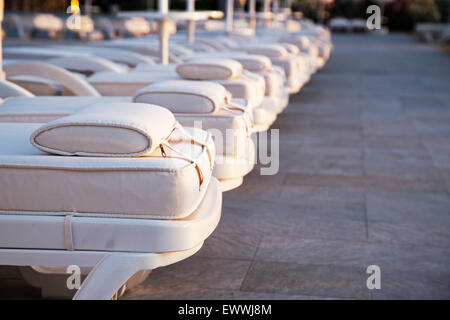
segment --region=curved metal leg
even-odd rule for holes
[[[124,283],[138,271],[141,269],[141,263],[137,263],[133,257],[125,257],[113,254],[104,257],[98,262],[88,275],[75,295],[73,299],[80,300],[102,300],[111,299]]]
[[[106,255],[97,262],[82,284],[80,288],[75,295],[73,299],[80,300],[101,300],[111,299],[114,295],[122,286],[129,279],[137,272],[141,270],[152,270],[156,268],[168,265],[184,259],[196,253],[204,243],[201,243],[195,247],[188,250],[166,253],[135,253],[137,254],[128,253],[112,254]]]

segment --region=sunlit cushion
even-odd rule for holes
[[[137,102],[154,104],[165,107],[175,113],[214,113],[218,110],[225,104],[227,97],[227,91],[222,85],[212,82],[202,81],[172,80],[155,83],[137,91],[133,97],[133,101]]]
[[[193,80],[226,80],[235,78],[241,75],[243,69],[242,65],[238,62],[234,60],[222,58],[206,58],[202,59],[195,59],[181,64],[177,66],[176,70],[178,74],[183,78]]]
[[[57,119],[42,126],[31,134],[31,143],[39,149],[53,154],[66,155],[95,156],[137,156],[151,153],[169,136],[175,123],[175,119],[172,113],[167,109],[153,105],[129,103],[115,103],[111,104],[94,104],[68,116]]]

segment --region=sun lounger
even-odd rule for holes
[[[303,59],[299,56],[291,55],[283,45],[273,44],[269,45],[265,44],[249,44],[241,47],[239,49],[251,54],[263,55],[269,57],[274,65],[281,67],[285,72],[288,83],[289,93],[293,94],[298,92],[304,84],[307,76],[310,74],[304,73],[308,71],[302,68]]]
[[[288,90],[284,87],[285,77],[284,71],[273,66],[269,58],[259,55],[254,55],[238,52],[231,52],[198,53],[191,56],[182,57],[185,61],[202,59],[203,58],[222,58],[235,60],[239,62],[245,70],[259,75],[263,77],[265,82],[265,95],[261,107],[277,114],[281,113],[288,104],[289,96]],[[138,71],[143,70],[151,70],[152,66],[139,66],[135,69]]]
[[[222,190],[227,191],[235,188],[242,184],[244,176],[254,168],[255,147],[251,137],[252,131],[249,110],[233,103],[227,95],[226,90],[220,85],[208,82],[175,80],[157,83],[137,91],[133,98],[133,102],[156,104],[166,107],[177,115],[177,119],[183,126],[195,126],[201,124],[202,128],[213,135],[216,145],[216,159],[213,174],[221,182]]]
[[[252,110],[253,126],[256,132],[266,131],[275,120],[277,113],[261,107],[264,99],[265,91],[265,83],[264,78],[256,74],[244,72],[241,64],[235,60],[227,59],[213,59],[215,58],[205,59],[199,58],[180,64],[175,68],[178,75],[185,79],[198,80],[212,80],[224,86],[231,93],[233,98],[244,99],[247,101],[246,107]]]
[[[128,131],[120,127],[121,120],[135,114],[125,124],[136,124],[136,128],[149,125],[148,131],[154,129],[156,124],[140,123],[139,117],[143,117],[142,108],[152,113],[155,123],[166,124],[165,128],[171,128],[170,112],[164,109],[147,105],[130,104],[126,106],[103,106],[93,105],[85,109],[93,112],[88,118],[102,114],[103,121],[97,121],[92,129],[78,131],[63,119],[44,127],[40,124],[0,123],[1,140],[0,163],[0,182],[2,191],[0,198],[0,264],[20,266],[51,266],[60,270],[70,265],[75,265],[91,270],[74,297],[78,299],[110,299],[128,279],[141,270],[152,269],[177,262],[195,253],[215,228],[220,218],[221,204],[221,192],[215,179],[210,176],[212,166],[214,145],[209,134],[201,130],[185,128],[195,137],[195,146],[191,144],[192,139],[176,129],[169,138],[160,140],[166,130],[160,127],[159,132],[149,131],[155,150],[143,157],[128,157],[130,144],[140,150],[141,142],[136,130]],[[69,156],[48,154],[30,145],[30,138],[42,148],[65,154],[74,146],[83,151],[77,156]],[[88,139],[88,144],[79,145],[70,138],[78,133],[84,135],[91,130],[96,139]],[[95,155],[99,152],[112,152],[114,157],[95,157],[79,156],[86,153]],[[79,125],[81,120],[86,120],[80,111],[72,120]],[[101,123],[109,124],[120,119],[112,133],[109,126],[102,127]],[[166,147],[165,152],[153,143],[158,141]],[[123,140],[128,141],[122,154]],[[68,139],[60,145],[61,137]]]

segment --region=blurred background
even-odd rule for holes
[[[381,5],[384,9],[384,19],[383,24],[391,31],[412,31],[417,23],[448,23],[450,19],[450,0],[330,0],[280,0],[292,5],[293,11],[302,11],[304,16],[315,21],[322,20],[326,23],[330,19],[337,17],[342,17],[350,19],[367,18],[366,8],[372,4]],[[70,5],[70,1],[40,0],[6,0],[6,12],[16,11],[21,12],[45,12],[62,13]],[[113,14],[121,10],[147,10],[156,9],[157,0],[92,0],[92,13],[104,13]],[[226,0],[197,0],[195,9],[202,10],[224,10]],[[184,0],[170,0],[170,10],[184,10],[186,5]],[[235,0],[235,8],[245,10],[247,5],[247,0]],[[262,1],[257,2],[257,11],[262,5]],[[82,8],[86,1],[80,0],[80,4]]]

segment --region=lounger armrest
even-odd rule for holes
[[[55,81],[56,82],[72,92],[76,95],[83,96],[90,96],[101,97],[100,93],[85,80],[81,77],[62,68],[51,64],[40,62],[14,62],[12,63],[7,63],[3,66],[7,76],[8,77],[23,75],[28,75],[35,76]]]

